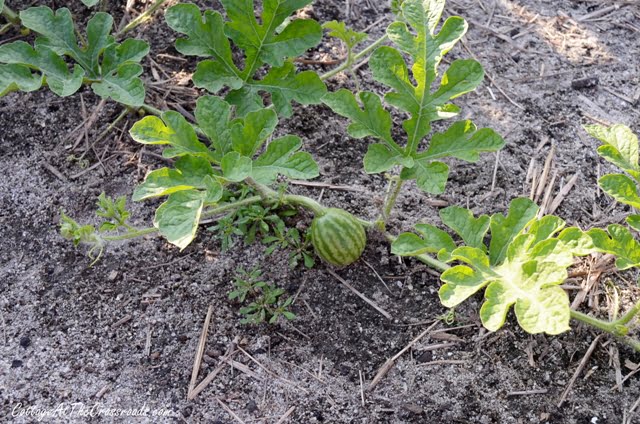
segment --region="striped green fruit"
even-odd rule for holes
[[[337,266],[346,266],[356,261],[361,255],[364,250],[366,243],[366,234],[364,228],[353,215],[341,209],[333,208],[327,208],[324,214],[316,217],[312,222],[311,227],[311,241],[318,256],[330,264]]]

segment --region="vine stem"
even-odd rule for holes
[[[116,33],[116,37],[120,37],[125,33],[133,29],[150,19],[151,15],[167,1],[165,0],[156,0],[148,9],[130,22]]]
[[[388,41],[389,37],[385,34],[373,43],[358,53],[353,56],[353,63],[364,57],[381,45],[387,41]],[[350,61],[348,61],[337,67],[332,70],[320,75],[320,79],[324,81],[328,79],[349,68],[351,65]]]
[[[2,10],[1,14],[11,23],[15,25],[20,25],[21,21],[18,14],[10,8],[5,4]]]
[[[404,181],[398,176],[394,176],[390,182],[393,186],[387,198],[384,206],[383,215],[384,222],[386,223],[390,216],[392,210],[396,203],[398,196],[401,191]]]

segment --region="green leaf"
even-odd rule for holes
[[[30,68],[35,69],[41,73],[46,80],[47,84],[54,93],[60,96],[68,96],[76,92],[82,85],[84,75],[84,71],[79,66],[75,66],[72,73],[69,71],[68,67],[63,58],[50,49],[40,46],[36,49],[27,43],[22,41],[16,41],[16,42],[0,45],[0,62],[16,65],[23,65]]]
[[[610,174],[602,177],[598,180],[598,184],[602,189],[605,192],[611,196],[617,201],[637,209],[640,209],[640,197],[636,183],[632,179],[625,175],[621,174]]]
[[[210,159],[212,156],[211,152],[203,143],[198,140],[195,130],[180,113],[173,111],[167,111],[162,114],[162,119],[154,116],[150,116],[146,117],[134,124],[130,131],[131,137],[136,141],[143,144],[160,145],[170,145],[171,147],[166,148],[163,152],[164,157],[170,158],[185,155],[192,155]]]
[[[185,55],[204,57],[211,57],[215,59],[199,63],[197,75],[200,71],[199,81],[194,80],[195,86],[204,87],[214,93],[227,86],[233,89],[240,89],[244,82],[240,71],[235,65],[233,61],[230,44],[224,32],[224,19],[220,13],[208,10],[202,16],[197,5],[191,4],[178,4],[167,9],[165,16],[167,23],[172,29],[189,37],[176,40],[176,50]]]
[[[145,90],[142,80],[138,78],[142,73],[143,69],[141,65],[134,63],[130,63],[122,65],[118,68],[115,74],[109,74],[104,76],[101,82],[92,84],[93,91],[98,95],[104,98],[111,98],[115,101],[130,106],[140,106],[144,104]]]
[[[417,186],[423,191],[434,194],[440,194],[444,192],[446,184],[448,178],[449,168],[446,164],[438,161],[434,161],[418,159],[412,168],[403,168],[400,175],[403,180],[416,179]]]
[[[134,201],[138,201],[154,197],[166,196],[179,191],[198,189],[203,190],[207,190],[210,184],[215,190],[215,184],[207,183],[214,175],[213,169],[207,160],[199,157],[187,155],[179,158],[176,162],[175,169],[163,168],[153,171],[147,175],[144,182],[135,189],[132,197]]]
[[[294,12],[310,4],[313,0],[267,0],[263,1],[263,9],[259,23],[255,16],[253,0],[221,0],[230,21],[226,23],[225,32],[234,42],[238,46],[245,51],[246,57],[245,61],[250,64],[251,74],[264,63],[277,67],[282,66],[285,59],[298,56],[319,43],[322,36],[321,26],[316,22],[311,20],[299,19],[293,21],[278,35],[275,30]]]
[[[30,8],[20,13],[21,23],[39,35],[33,47],[24,42],[20,41],[0,46],[0,62],[23,65],[41,73],[52,91],[61,96],[67,96],[76,92],[84,82],[91,83],[95,93],[103,97],[110,97],[119,102],[131,106],[139,106],[143,104],[145,95],[143,84],[139,77],[143,68],[138,64],[150,49],[145,41],[128,39],[121,44],[116,43],[114,37],[110,35],[114,20],[108,13],[98,12],[88,21],[86,38],[80,46],[76,37],[76,31],[70,10],[64,8],[58,9],[55,13],[48,7],[43,6]],[[68,56],[75,62],[71,73],[63,56]],[[14,80],[10,85],[15,89],[21,85]],[[19,78],[25,76],[24,71],[14,77]]]
[[[291,100],[303,104],[317,104],[327,90],[315,72],[308,71],[296,74],[295,66],[287,60],[293,58],[319,43],[323,31],[316,21],[300,19],[294,20],[282,29],[281,25],[295,10],[309,4],[312,0],[264,1],[260,20],[256,19],[252,0],[227,0],[221,1],[229,19],[226,23],[219,12],[206,11],[203,16],[198,7],[191,4],[178,4],[168,9],[166,15],[167,22],[171,28],[189,37],[177,40],[176,49],[183,54],[212,58],[199,63],[193,77],[194,84],[215,94],[226,86],[232,90],[225,100],[237,107],[237,114],[241,116],[264,107],[259,93],[263,91],[271,94],[273,104],[278,113],[285,116],[291,116]],[[233,61],[229,39],[245,53],[243,60],[244,69],[238,68]],[[262,80],[255,79],[256,73],[265,64],[273,66]]]
[[[640,266],[640,243],[636,240],[628,229],[618,224],[612,224],[607,227],[607,231],[596,228],[589,230],[587,233],[591,238],[596,249],[602,252],[612,254],[616,256],[616,266],[621,270],[630,268]]]
[[[4,7],[4,0],[0,0],[0,11],[1,13]]]
[[[478,249],[487,250],[483,240],[489,228],[490,220],[489,216],[483,214],[476,219],[470,210],[456,206],[450,206],[439,211],[442,222],[458,234],[467,245]]]
[[[598,139],[604,144],[598,148],[598,154],[608,161],[630,174],[636,180],[640,179],[640,167],[638,163],[639,157],[638,137],[633,133],[629,127],[621,124],[617,124],[608,128],[600,125],[590,125],[583,128],[593,137]]]
[[[195,237],[202,212],[206,195],[205,193],[193,190],[181,191],[171,194],[165,202],[157,209],[154,220],[154,224],[168,241],[178,247],[182,250],[188,246]]]
[[[259,92],[267,92],[271,94],[271,99],[275,109],[279,115],[290,117],[293,112],[291,104],[293,100],[302,105],[318,104],[326,93],[326,87],[315,72],[311,71],[305,71],[297,73],[295,67],[292,62],[287,62],[283,66],[276,68],[271,68],[262,80],[251,80],[247,81],[247,88],[245,96],[256,98],[253,103],[258,103],[262,104],[262,99],[258,100]],[[238,92],[233,92],[227,99],[236,99]],[[244,108],[239,108],[238,113],[240,116],[244,116]],[[230,101],[230,103],[242,106],[244,102]],[[246,107],[246,111],[251,111]]]
[[[88,7],[92,7],[98,4],[99,0],[81,0],[83,4]],[[2,9],[0,6],[0,10]]]
[[[0,64],[0,97],[14,91],[23,91],[28,92],[38,90],[42,84],[42,76],[36,74],[32,74],[31,70],[27,67],[21,65],[9,64],[8,65]]]
[[[207,136],[211,142],[212,147],[214,148],[216,157],[219,156],[217,162],[227,153],[232,150],[232,144],[230,132],[231,130],[230,122],[232,114],[230,105],[221,98],[212,96],[203,96],[198,98],[196,103],[195,116],[200,128]]]
[[[558,236],[558,239],[570,248],[574,255],[579,256],[585,256],[594,252],[595,250],[592,239],[589,235],[578,228],[574,227],[563,229]]]
[[[370,173],[378,173],[387,171],[396,165],[414,166],[413,159],[406,156],[403,150],[393,139],[391,133],[392,124],[391,115],[384,108],[377,94],[370,92],[361,92],[359,96],[362,103],[362,108],[353,93],[344,88],[334,93],[329,93],[323,97],[323,102],[331,108],[335,113],[348,118],[352,121],[348,128],[349,135],[355,138],[361,138],[372,136],[384,142],[386,144],[374,144],[370,146],[364,160],[365,172]]]
[[[500,263],[504,260],[508,246],[512,241],[536,215],[538,211],[538,206],[530,200],[526,198],[517,198],[511,202],[508,213],[506,217],[500,214],[496,214],[491,217],[490,225],[491,231],[491,240],[489,249],[491,262],[494,265]]]
[[[364,166],[365,172],[372,174],[386,172],[395,166],[403,163],[407,163],[406,158],[401,153],[395,152],[386,145],[377,143],[369,145],[368,150],[364,158]]]
[[[443,306],[450,308],[455,307],[489,284],[484,275],[470,267],[463,265],[458,265],[447,270],[441,274],[441,280],[446,283],[439,289],[439,297]]]
[[[403,125],[409,137],[408,141],[407,152],[414,155],[421,140],[431,129],[430,123],[435,120],[451,117],[458,113],[458,108],[445,104],[450,100],[464,93],[472,90],[482,81],[483,73],[481,66],[473,61],[454,61],[442,79],[441,87],[432,96],[431,87],[437,76],[437,68],[442,58],[462,37],[468,28],[463,18],[453,17],[447,19],[436,36],[435,30],[441,16],[445,1],[433,0],[405,0],[401,7],[405,22],[395,22],[389,26],[387,33],[392,41],[402,50],[413,58],[412,75],[416,85],[411,81],[407,67],[401,54],[389,46],[380,48],[372,55],[369,63],[373,73],[374,79],[395,89],[384,97],[387,102],[410,114],[412,119],[407,120]],[[414,29],[415,35],[409,30],[407,23]]]
[[[504,260],[497,263],[491,262],[480,249],[464,247],[454,250],[451,255],[453,259],[464,261],[471,266],[457,266],[444,272],[441,277],[444,283],[439,292],[441,300],[446,307],[454,307],[478,291],[486,287],[484,303],[480,311],[480,316],[484,326],[491,331],[496,331],[504,324],[508,311],[513,305],[520,326],[526,331],[533,334],[539,333],[556,334],[569,330],[570,308],[568,296],[559,286],[567,277],[567,268],[573,264],[573,247],[554,236],[565,223],[555,217],[546,217],[532,222],[528,232],[524,232],[509,240]],[[512,218],[516,217],[513,203],[505,224],[510,233],[514,227]],[[496,228],[492,220],[492,236]]]
[[[635,230],[640,232],[640,215],[631,215],[626,218],[626,220],[627,224]]]
[[[317,177],[319,174],[318,166],[309,153],[297,151],[302,147],[302,142],[297,136],[285,136],[271,142],[264,153],[253,162],[252,173],[253,178],[257,181],[264,184],[270,184],[275,180],[278,174],[295,179],[311,179]]]
[[[470,162],[476,162],[479,158],[479,153],[496,151],[502,148],[505,143],[501,136],[496,133],[491,129],[485,128],[478,130],[470,120],[455,122],[445,133],[437,133],[432,138],[428,150],[424,153],[417,155],[418,158],[431,160],[447,157],[453,157]]]
[[[231,127],[231,137],[233,150],[244,156],[253,157],[264,142],[273,132],[278,122],[277,114],[273,110],[267,109],[263,109],[254,112],[248,113],[244,119],[236,121]]]
[[[348,49],[351,50],[358,44],[366,40],[368,37],[367,33],[357,32],[350,28],[348,28],[344,22],[339,22],[334,20],[323,24],[323,28],[329,30],[328,35],[339,39],[344,42]]]
[[[221,166],[224,178],[232,182],[239,182],[250,176],[252,171],[252,162],[250,158],[241,155],[237,152],[231,152],[222,157]]]
[[[418,236],[412,233],[402,233],[392,244],[391,249],[391,253],[400,256],[416,256],[425,253],[437,253],[443,249],[448,252],[453,251],[456,247],[454,242],[450,235],[434,226],[427,224],[416,224],[415,229],[421,235]]]

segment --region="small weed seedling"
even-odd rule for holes
[[[287,292],[283,289],[277,288],[273,285],[260,280],[261,276],[261,271],[257,269],[247,272],[240,268],[239,273],[235,278],[234,283],[235,289],[229,295],[229,300],[236,300],[241,303],[251,300],[248,306],[240,308],[240,313],[246,317],[240,321],[244,324],[259,324],[265,322],[272,324],[276,323],[281,316],[288,320],[295,320],[295,314],[288,310],[293,300],[290,296],[283,300],[283,295]]]

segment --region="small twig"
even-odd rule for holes
[[[374,267],[365,260],[363,258],[363,261],[367,267],[369,267],[382,284],[383,284],[389,293],[393,294],[392,292],[384,280],[375,269]]]
[[[231,344],[229,346],[226,354],[221,358],[217,367],[197,386],[195,388],[188,396],[188,400],[192,400],[213,381],[219,372],[227,366],[226,361],[234,356],[238,351],[236,348],[240,337],[235,337]]]
[[[205,319],[195,356],[192,371],[191,379],[188,388],[188,398],[195,388],[197,383],[197,379],[203,356],[206,343],[209,326],[213,311],[213,305],[210,305]]]
[[[305,393],[309,393],[307,390],[301,387],[294,382],[278,375],[264,366],[251,355],[242,348],[243,347],[238,346],[238,349],[243,353],[253,362],[274,378],[291,385],[297,389],[302,391]]]
[[[295,406],[293,406],[289,408],[285,413],[276,423],[277,424],[281,424],[285,422],[294,411],[295,410]]]
[[[586,365],[591,355],[595,349],[600,339],[602,338],[603,334],[599,334],[593,341],[582,359],[564,391],[563,392],[559,401],[557,405],[559,408],[562,406],[566,399],[576,380]]]
[[[507,393],[507,397],[514,396],[530,395],[539,394],[544,394],[548,393],[548,389],[533,389],[535,390],[519,391],[514,391]]]
[[[427,362],[419,364],[418,367],[428,366],[435,365],[464,365],[468,362],[464,360],[435,360],[433,361]]]
[[[390,370],[394,365],[396,360],[401,356],[408,350],[416,343],[429,333],[440,321],[436,321],[429,327],[421,333],[399,352],[391,358],[386,361],[383,365],[378,371],[369,385],[367,389],[368,391],[372,391]]]
[[[227,405],[218,398],[216,398],[216,400],[225,411],[234,419],[239,423],[241,424],[245,424],[243,420],[238,417]]]
[[[365,407],[365,403],[364,386],[362,370],[359,370],[360,388],[361,402],[363,407]]]
[[[149,17],[167,0],[156,0],[148,9],[133,20],[123,28],[116,33],[116,38],[121,36],[125,33],[133,29],[147,20],[151,18]]]
[[[393,317],[390,314],[380,307],[374,302],[353,287],[337,274],[333,271],[327,268],[327,272],[331,274],[335,278],[349,289],[355,294],[375,309],[386,318],[393,321]]]
[[[611,12],[620,8],[620,6],[618,5],[614,5],[600,9],[594,11],[577,18],[575,20],[579,22],[583,22],[589,20],[605,15],[610,12]]]
[[[68,179],[57,169],[47,162],[42,160],[41,165],[50,172],[56,177],[63,182],[68,182]]]

